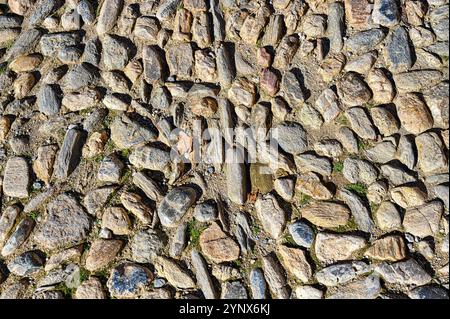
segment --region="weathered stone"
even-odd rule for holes
[[[370,109],[370,113],[375,126],[377,127],[381,134],[385,136],[389,136],[395,133],[399,130],[400,126],[396,116],[386,107],[381,106]]]
[[[123,192],[120,196],[120,198],[122,205],[139,219],[141,223],[146,224],[150,224],[153,216],[153,212],[151,208],[145,204],[144,204],[143,200],[139,194],[128,192]]]
[[[120,178],[121,178],[123,169],[124,169],[124,165],[117,155],[111,154],[102,159],[97,174],[97,179],[102,182],[111,183],[115,183],[119,182]]]
[[[34,274],[42,269],[42,267],[45,262],[41,255],[34,251],[28,251],[18,256],[9,262],[7,266],[9,271],[14,274],[18,276],[26,276]]]
[[[250,273],[249,278],[252,297],[254,299],[265,299],[266,297],[266,293],[267,287],[262,270],[259,268],[255,268],[250,271]]]
[[[268,194],[261,198],[258,198],[255,204],[255,208],[259,219],[264,229],[271,237],[276,239],[280,236],[283,231],[286,224],[286,214],[283,209],[279,206],[278,202],[274,196],[270,194]]]
[[[156,133],[150,128],[146,127],[134,120],[124,115],[120,117],[116,117],[114,121],[111,125],[111,138],[114,143],[121,149],[126,149],[144,145],[145,144],[150,141],[154,141],[156,138]]]
[[[369,73],[367,78],[367,82],[373,94],[372,98],[374,102],[381,104],[386,104],[392,102],[393,98],[394,98],[395,92],[392,81],[386,76],[384,69],[372,69]]]
[[[233,104],[238,105],[243,105],[249,107],[255,104],[256,100],[256,90],[255,85],[245,78],[239,78],[234,81],[231,87],[228,91],[228,97]]]
[[[391,264],[384,262],[379,265],[375,268],[375,272],[379,274],[383,278],[385,282],[393,284],[404,285],[415,285],[419,286],[424,285],[430,282],[432,278],[414,259],[408,259],[408,260],[395,263]]]
[[[366,83],[354,72],[348,72],[341,78],[337,85],[338,93],[343,102],[349,106],[354,106],[361,105],[367,102],[372,98],[372,94]]]
[[[361,182],[367,184],[371,184],[377,179],[378,173],[375,167],[370,162],[363,160],[357,159],[347,158],[344,160],[343,173],[345,178],[352,183],[357,183]]]
[[[167,258],[161,256],[156,259],[155,268],[159,275],[167,279],[170,284],[177,288],[184,289],[194,288],[195,284],[193,280],[190,275],[175,262]]]
[[[330,42],[330,51],[334,53],[340,52],[343,46],[343,40],[345,24],[345,18],[344,5],[339,2],[331,2],[328,7],[328,26],[327,31]]]
[[[106,299],[107,297],[105,292],[104,291],[101,283],[100,280],[94,277],[92,277],[87,280],[81,283],[81,285],[77,287],[77,289],[75,293],[75,298],[78,299]]]
[[[42,85],[37,96],[37,102],[39,109],[39,111],[49,116],[59,113],[61,105],[61,98],[55,86],[47,85]]]
[[[247,169],[244,163],[242,149],[235,148],[230,150],[227,154],[227,159],[226,169],[227,191],[228,196],[231,201],[239,205],[243,205],[247,199],[248,186],[247,181]]]
[[[3,192],[6,196],[22,198],[25,198],[29,196],[28,188],[30,183],[30,176],[29,167],[27,161],[22,157],[10,157],[7,162],[4,170],[3,183]]]
[[[375,275],[370,275],[362,279],[359,279],[354,281],[338,287],[337,291],[327,296],[327,299],[375,299],[379,295],[381,291],[381,287],[380,278]]]
[[[440,138],[437,134],[433,132],[423,133],[421,135],[417,136],[415,140],[418,154],[418,167],[427,175],[441,171],[448,170],[448,161],[445,154],[446,154],[444,146]]]
[[[313,224],[320,227],[329,228],[333,228],[346,225],[348,223],[350,216],[350,212],[347,207],[337,203],[329,202],[316,202],[301,209],[301,213],[302,217],[308,220]]]
[[[67,72],[61,80],[61,87],[69,91],[77,91],[83,88],[88,86],[93,85],[99,81],[100,77],[97,69],[93,66],[87,63],[84,63],[77,65]]]
[[[209,274],[208,270],[207,265],[203,257],[194,249],[191,252],[191,260],[196,277],[197,283],[206,299],[214,299],[218,298],[218,294],[215,288],[212,280]]]
[[[43,33],[38,29],[30,29],[26,32],[22,32],[9,49],[4,57],[3,57],[5,61],[12,59],[27,53],[32,50],[33,50],[39,41]]]
[[[384,26],[389,27],[395,26],[399,20],[399,12],[396,0],[376,0],[374,4],[372,15],[372,19],[374,23]]]
[[[100,217],[103,209],[109,198],[113,193],[117,187],[111,186],[105,186],[88,192],[84,198],[83,202],[89,214]]]
[[[412,51],[409,45],[409,39],[408,32],[402,27],[397,27],[391,34],[390,38],[388,40],[385,51],[385,59],[388,66],[391,72],[395,73],[404,72],[410,69],[413,63],[412,58]]]
[[[368,0],[345,0],[344,5],[345,3],[345,13],[348,20],[349,25],[354,27],[358,29],[363,28],[367,28],[369,24],[372,10],[371,6]]]
[[[78,244],[86,238],[90,229],[90,221],[87,215],[75,199],[66,194],[62,194],[47,205],[47,213],[43,222],[34,234],[34,240],[41,246],[47,249],[52,250],[65,247],[66,246]]]
[[[370,266],[364,262],[360,261],[354,261],[352,262],[342,263],[329,266],[322,269],[315,274],[317,281],[323,285],[331,287],[345,284],[351,281],[359,276],[364,275],[370,272]]]
[[[278,247],[282,262],[287,270],[291,273],[298,279],[303,282],[308,282],[312,276],[312,270],[310,265],[307,259],[306,254],[302,249],[292,248],[282,245]]]
[[[318,259],[321,263],[328,264],[333,263],[339,261],[347,260],[351,260],[354,256],[357,253],[365,247],[367,243],[364,238],[352,235],[324,233],[323,232],[316,235],[315,244],[315,254]]]
[[[187,211],[193,204],[195,201],[197,196],[196,192],[193,188],[187,187],[178,187],[169,192],[160,204],[157,211],[162,225],[166,227],[175,227],[179,222]]]
[[[143,50],[142,56],[144,68],[144,79],[150,83],[153,83],[157,81],[162,80],[164,75],[164,62],[162,57],[157,47],[153,46],[146,46]]]
[[[349,207],[356,224],[360,230],[365,232],[372,233],[374,226],[375,226],[371,218],[371,215],[369,210],[360,197],[349,190],[342,189],[337,192],[337,197],[345,203]]]
[[[304,285],[306,286],[299,286],[295,288],[295,295],[296,299],[323,299],[323,297],[324,293],[320,290],[312,286],[308,286]]]
[[[433,236],[437,234],[439,230],[439,223],[444,209],[443,204],[439,201],[434,201],[418,207],[408,208],[405,213],[403,221],[403,226],[406,232],[410,233],[416,236],[423,238],[429,236]]]
[[[372,259],[383,261],[390,261],[394,262],[406,258],[407,250],[405,243],[402,237],[394,235],[395,236],[390,236],[384,237],[373,242],[371,246],[367,250],[364,255]]]
[[[154,262],[156,257],[160,254],[167,245],[167,237],[160,231],[155,230],[151,228],[145,228],[138,231],[133,237],[130,244],[132,256],[133,260],[140,263],[147,263]]]
[[[267,282],[273,297],[276,299],[285,299],[289,297],[290,291],[289,287],[287,285],[287,277],[285,272],[279,261],[276,256],[272,253],[263,257],[262,262],[264,272],[264,276]]]
[[[128,235],[131,230],[131,222],[127,213],[126,210],[119,206],[115,207],[108,207],[104,212],[102,218],[102,227],[110,229],[114,234],[119,235]]]
[[[66,131],[63,143],[60,149],[54,168],[54,177],[62,179],[67,178],[75,169],[77,167],[80,160],[83,142],[83,132],[76,128],[71,128]]]
[[[331,121],[336,118],[339,114],[341,110],[340,109],[340,105],[339,100],[335,92],[331,89],[325,89],[320,95],[316,101],[315,108],[320,112],[322,116],[324,121],[327,122]]]
[[[105,0],[102,4],[99,14],[97,23],[96,30],[99,35],[102,35],[109,32],[113,29],[122,10],[123,6],[123,0]]]
[[[390,161],[394,159],[395,157],[396,149],[396,145],[391,141],[386,139],[378,143],[373,147],[369,149],[364,150],[364,153],[368,160],[375,163],[385,163]]]
[[[399,186],[391,190],[391,196],[394,202],[403,208],[407,208],[424,204],[426,200],[426,195],[419,187],[415,186]]]
[[[295,155],[299,154],[305,151],[307,146],[306,133],[304,129],[298,123],[294,122],[283,122],[276,126],[271,129],[271,134],[274,139],[285,152]]]
[[[299,80],[296,74],[292,70],[285,73],[282,78],[281,87],[284,93],[285,97],[290,103],[292,106],[296,106],[303,102],[304,102],[305,98],[302,85],[304,85]]]
[[[342,53],[338,53],[340,54],[331,55],[325,58],[322,62],[320,67],[319,72],[322,77],[323,80],[328,83],[335,79],[340,73],[343,69],[346,63],[346,57]]]
[[[287,69],[289,66],[293,58],[299,47],[300,43],[299,38],[294,35],[290,35],[284,37],[281,41],[278,47],[277,52],[274,59],[273,67],[277,69]]]
[[[210,227],[203,231],[200,237],[200,246],[204,254],[215,263],[218,263],[232,261],[238,259],[240,251],[239,247],[234,240],[227,236],[220,228],[215,222]]]
[[[396,106],[397,110],[397,114],[399,118],[403,128],[409,132],[416,135],[421,133],[429,129],[433,126],[433,120],[429,110],[425,104],[422,100],[417,94],[411,93],[407,93],[398,96],[395,101]]]
[[[114,259],[117,255],[122,247],[123,243],[119,240],[114,240],[96,239],[91,245],[88,252],[85,264],[87,270],[94,272],[102,269],[109,265]]]
[[[50,181],[51,176],[53,172],[53,166],[58,148],[56,145],[45,145],[47,146],[42,146],[38,148],[37,153],[37,159],[33,163],[33,170],[37,177],[43,181],[48,185]]]
[[[370,51],[374,49],[383,41],[386,36],[383,30],[378,28],[374,28],[366,31],[362,31],[354,34],[347,39],[345,43],[345,46],[349,51],[357,53],[361,53]],[[357,0],[351,0],[356,2]]]
[[[310,226],[304,222],[300,221],[298,221],[289,225],[288,228],[289,232],[295,243],[302,247],[309,248],[310,248],[313,242],[314,238],[314,232]]]
[[[412,92],[419,92],[431,88],[437,84],[442,80],[442,72],[435,70],[413,70],[413,71],[396,74],[393,77],[397,89],[399,93]]]
[[[120,264],[113,269],[107,283],[108,288],[111,295],[117,298],[135,298],[142,294],[149,289],[154,276],[146,267],[131,263],[124,263]]]
[[[194,55],[192,47],[190,43],[182,43],[175,46],[172,46],[167,49],[166,55],[171,75],[174,75],[182,79],[190,77],[192,73],[193,69]]]
[[[448,293],[448,291],[440,287],[431,285],[426,285],[428,286],[423,286],[415,288],[410,291],[408,295],[411,299],[447,299],[449,298]]]
[[[17,225],[9,238],[5,243],[1,251],[2,256],[7,257],[15,252],[18,248],[22,246],[28,238],[35,224],[30,218],[23,218]],[[8,235],[5,232],[4,235]]]

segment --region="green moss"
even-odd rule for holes
[[[253,235],[258,236],[261,232],[261,228],[257,225],[252,225],[251,227]]]
[[[369,144],[363,140],[359,139],[358,140],[358,149],[360,152],[366,150],[369,146]]]
[[[343,162],[338,161],[340,162],[335,162],[333,165],[333,171],[337,173],[341,173],[343,170]]]
[[[296,242],[295,242],[290,234],[286,234],[283,238],[282,244],[283,243],[284,245],[291,246],[297,246]]]
[[[34,221],[36,221],[38,216],[39,216],[39,212],[37,212],[33,211],[33,212],[28,213],[28,217]]]
[[[73,296],[75,292],[75,288],[68,288],[65,283],[60,283],[56,288],[62,292],[66,300],[67,299],[72,299]]]
[[[342,125],[343,126],[350,126],[350,124],[347,118],[344,114],[342,114],[338,116],[336,120],[337,122],[338,123]]]
[[[201,234],[206,227],[201,225],[197,222],[197,221],[193,220],[188,223],[187,230],[189,235],[189,239],[190,245],[194,247],[198,247],[199,245],[199,239]]]
[[[6,72],[7,70],[7,63],[3,63],[1,64],[0,65],[0,74],[2,74]]]
[[[363,184],[359,183],[355,183],[353,184],[349,184],[345,186],[345,189],[352,191],[356,193],[361,196],[365,197],[367,193],[367,187]]]
[[[120,179],[120,184],[126,184],[128,182],[132,175],[132,170],[128,167],[127,166],[126,170],[122,176],[121,181]]]
[[[303,193],[298,196],[298,205],[303,206],[307,205],[310,201],[311,201],[312,197]]]
[[[353,231],[358,229],[357,225],[353,218],[351,218],[347,223],[346,225],[340,226],[335,228],[331,228],[332,231],[340,233],[347,233],[345,232]]]
[[[121,151],[121,156],[124,158],[128,158],[130,156],[131,150],[129,149],[125,149]]]
[[[84,282],[85,281],[89,278],[90,274],[90,272],[86,269],[82,267],[79,269],[80,275],[80,283]]]
[[[371,102],[368,102],[364,104],[364,107],[368,109],[369,110],[376,106],[375,104]]]

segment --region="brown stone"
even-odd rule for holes
[[[349,25],[357,29],[363,29],[368,28],[370,21],[372,9],[371,5],[368,0],[345,0],[344,5],[345,3],[345,15],[347,19]]]
[[[29,72],[35,70],[41,63],[43,59],[42,55],[34,53],[32,54],[26,55],[18,57],[12,61],[9,65],[9,68],[13,71],[17,73],[22,72]]]
[[[38,148],[37,153],[37,159],[33,163],[33,170],[38,178],[45,182],[48,186],[51,176],[53,172],[53,165],[56,157],[56,153],[58,149],[58,145],[45,145],[47,146],[42,146]]]
[[[297,248],[291,248],[282,245],[278,247],[278,251],[281,257],[281,261],[285,268],[291,273],[298,279],[303,282],[307,282],[311,279],[312,275],[312,271],[311,266],[308,261],[306,255],[305,251]]]
[[[274,72],[269,69],[266,68],[261,71],[260,78],[260,86],[263,91],[271,97],[275,96],[279,89],[279,80],[277,76]]]
[[[395,236],[389,236],[376,240],[372,244],[365,253],[366,256],[372,259],[383,261],[392,261],[392,262],[401,260],[405,258],[407,253],[406,246],[404,241],[402,237],[394,235]]]
[[[396,106],[397,110],[397,114],[401,122],[403,128],[409,132],[416,135],[421,133],[433,127],[433,120],[429,110],[426,105],[418,95],[414,93],[406,93],[398,96],[395,101]]]
[[[102,269],[109,265],[114,259],[122,248],[122,241],[116,240],[96,239],[92,244],[89,250],[86,260],[85,265],[87,270],[92,271],[97,271]]]
[[[204,254],[210,259],[214,262],[218,263],[231,261],[235,260],[239,258],[240,251],[239,247],[232,238],[228,237],[220,228],[215,222],[210,227],[203,231],[200,237],[200,246]]]
[[[302,217],[308,220],[315,225],[326,228],[332,228],[346,225],[348,222],[350,217],[350,213],[349,209],[345,206],[337,203],[329,202],[314,202],[313,204],[309,205],[301,210]]]
[[[102,227],[110,229],[114,234],[119,235],[129,235],[131,228],[131,223],[127,213],[122,207],[110,207],[105,210],[102,219]]]

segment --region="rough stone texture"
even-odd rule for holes
[[[28,163],[25,158],[21,157],[11,157],[8,161],[4,170],[3,183],[3,192],[6,196],[22,198],[25,198],[29,196],[29,190],[30,178],[29,167]]]
[[[210,259],[217,263],[218,263],[236,260],[239,256],[239,246],[229,237],[224,233],[216,223],[214,224],[201,233],[200,238],[200,246],[204,254]]]
[[[315,253],[319,261],[325,264],[329,264],[334,262],[352,259],[355,254],[366,246],[366,242],[364,238],[352,235],[324,233],[324,232],[317,234],[315,241]]]
[[[270,194],[258,199],[255,204],[256,211],[259,219],[262,224],[264,229],[268,234],[275,239],[279,237],[284,229],[286,222],[286,214],[282,208],[280,207],[278,202],[274,196]]]
[[[87,215],[82,208],[74,198],[66,194],[62,194],[47,205],[47,212],[43,223],[38,227],[37,231],[34,235],[34,240],[41,246],[47,249],[52,250],[79,243],[86,238],[90,229],[90,221]]]
[[[350,216],[350,212],[346,206],[337,203],[327,202],[321,202],[310,205],[305,208],[301,210],[302,217],[308,220],[315,225],[320,227],[329,228],[333,228],[341,226],[345,226],[349,220]]]

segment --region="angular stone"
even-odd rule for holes
[[[449,86],[448,82],[442,82],[434,87],[424,92],[424,98],[430,110],[434,120],[434,126],[445,129],[449,127],[449,96],[448,94],[449,90]]]
[[[84,198],[83,202],[89,214],[100,217],[100,214],[108,200],[115,190],[117,188],[113,186],[105,186],[88,192]]]
[[[234,148],[227,152],[227,162],[225,171],[226,171],[227,192],[228,196],[232,202],[242,206],[246,202],[247,198],[248,187],[247,174],[248,174],[246,166],[244,162],[243,154],[241,149]]]
[[[343,173],[345,178],[352,183],[357,183],[361,182],[367,184],[371,184],[377,179],[378,173],[374,165],[367,161],[358,159],[348,158],[344,160]]]
[[[331,2],[328,7],[328,27],[327,31],[330,44],[330,50],[332,53],[336,53],[340,52],[343,46],[343,40],[345,24],[345,18],[344,5],[339,2]]]
[[[399,18],[399,11],[396,0],[376,0],[374,4],[372,15],[372,19],[374,23],[387,27],[392,27],[398,24]]]
[[[322,116],[324,121],[327,122],[331,121],[337,117],[341,111],[340,106],[339,100],[335,92],[331,89],[325,89],[320,95],[316,101],[315,108],[320,112]]]
[[[14,274],[21,277],[26,276],[32,275],[41,270],[45,262],[41,255],[34,251],[28,251],[18,256],[9,262],[7,266],[9,271]]]
[[[389,163],[381,166],[381,172],[389,181],[391,183],[395,186],[397,186],[418,181],[414,174],[410,171],[406,169],[401,164],[395,163]]]
[[[13,228],[15,224],[16,220],[19,215],[21,211],[20,207],[16,205],[11,205],[13,206],[9,206],[5,209],[0,217],[0,244],[1,244],[7,239],[10,232]]]
[[[127,213],[126,210],[119,206],[117,207],[108,207],[104,212],[102,218],[102,228],[107,228],[117,235],[128,235],[131,230],[131,222]]]
[[[264,229],[272,238],[277,239],[282,233],[286,224],[286,214],[284,210],[279,206],[278,202],[274,196],[270,194],[268,194],[261,198],[258,198],[255,204],[255,208],[259,219]]]
[[[359,75],[353,72],[348,72],[341,78],[337,84],[337,88],[339,96],[343,102],[345,104],[349,106],[356,106],[361,105],[367,102],[372,98],[372,94],[369,88],[365,82],[361,79]]]
[[[9,238],[5,243],[1,251],[2,256],[6,257],[12,254],[25,243],[34,227],[35,223],[29,218],[24,218],[19,222]]]
[[[349,207],[356,224],[357,224],[359,230],[369,233],[373,233],[374,224],[371,218],[371,215],[369,210],[363,201],[359,196],[348,190],[342,189],[337,192],[337,197],[345,203]]]
[[[283,70],[289,67],[292,60],[299,47],[300,43],[299,38],[294,35],[290,35],[284,37],[281,41],[278,47],[274,60],[273,66],[274,68]]]
[[[390,236],[384,237],[373,242],[371,246],[367,250],[364,255],[372,259],[383,261],[390,261],[394,262],[406,258],[407,254],[407,250],[406,245],[402,237],[394,235],[395,236]]]
[[[37,102],[39,109],[39,111],[49,116],[59,113],[61,105],[61,99],[60,95],[54,86],[48,85],[42,85],[37,96]]]
[[[302,86],[303,85],[299,80],[296,74],[291,71],[287,71],[289,72],[284,73],[281,84],[281,89],[283,90],[285,97],[290,103],[294,107],[298,105],[303,102],[304,102],[305,98]]]
[[[77,289],[75,293],[75,298],[78,299],[106,299],[107,297],[105,292],[104,291],[101,283],[100,280],[94,277],[92,277],[87,280],[81,283],[81,284]]]
[[[302,217],[308,220],[313,224],[320,227],[329,228],[333,228],[346,225],[348,222],[350,217],[350,213],[349,209],[345,206],[337,203],[329,202],[315,202],[301,209],[301,213]]]
[[[240,251],[239,247],[234,240],[226,235],[215,222],[210,227],[203,231],[200,237],[200,246],[204,254],[215,263],[227,262],[235,260],[239,258]]]
[[[118,183],[122,175],[122,172],[124,168],[124,165],[117,155],[111,154],[102,159],[100,163],[99,169],[97,173],[97,179],[102,182],[111,183]]]
[[[322,232],[322,233],[317,234],[315,241],[315,254],[320,262],[326,264],[330,264],[339,261],[349,260],[353,259],[356,253],[357,253],[365,247],[367,243],[365,239],[361,237],[352,235],[340,234],[336,234],[326,233]]]
[[[163,194],[158,184],[142,172],[138,172],[134,174],[133,175],[133,184],[140,188],[145,194],[146,196],[154,201],[159,201],[159,199],[163,197]]]
[[[255,268],[250,271],[250,273],[249,278],[252,297],[254,299],[265,299],[266,297],[267,284],[266,284],[262,270],[259,268]]]
[[[345,3],[345,14],[348,20],[349,25],[359,29],[360,28],[367,28],[369,23],[372,10],[371,6],[368,0],[345,0],[344,5]]]
[[[383,30],[378,28],[374,28],[366,31],[362,31],[354,34],[347,39],[345,43],[345,46],[349,51],[357,53],[362,53],[370,51],[374,49],[383,41],[386,36]],[[358,0],[351,0],[354,1],[360,1]]]
[[[125,114],[120,117],[116,117],[111,126],[111,138],[115,145],[121,149],[126,149],[144,145],[145,144],[150,141],[154,141],[156,138],[156,134],[153,129],[146,127],[134,120],[126,116]]]
[[[399,186],[391,190],[391,196],[394,202],[403,208],[407,208],[415,206],[423,205],[425,203],[427,196],[419,187],[415,186]]]
[[[305,251],[297,248],[291,248],[286,246],[280,245],[278,247],[278,251],[281,257],[281,260],[287,271],[291,273],[298,279],[303,282],[307,282],[311,279],[312,275],[312,271],[311,266],[308,261],[306,255]]]
[[[193,188],[187,187],[179,187],[170,191],[165,197],[159,205],[158,210],[158,215],[160,219],[161,224],[165,227],[175,227],[179,222],[185,214],[189,208],[193,205],[195,201],[197,196],[196,192]]]
[[[413,70],[413,71],[394,74],[393,78],[395,82],[397,89],[399,93],[412,92],[420,92],[424,90],[429,89],[439,83],[442,79],[442,73],[437,70]]]
[[[410,69],[413,63],[412,58],[412,51],[409,45],[409,36],[407,31],[402,27],[397,27],[391,34],[390,38],[388,39],[387,44],[385,50],[385,57],[386,63],[389,69],[393,73],[397,73],[404,72]]]
[[[171,285],[177,288],[184,289],[194,288],[195,284],[193,280],[190,275],[175,262],[167,258],[161,256],[156,259],[155,268],[160,276],[166,278]]]
[[[167,245],[167,238],[163,232],[149,228],[145,228],[139,230],[133,237],[130,244],[132,257],[134,261],[141,263],[151,263],[155,262],[156,258],[164,249]]]
[[[131,56],[131,49],[127,43],[125,39],[115,36],[105,35],[102,40],[102,52],[103,62],[107,70],[121,70],[125,68],[129,61]]]
[[[207,265],[203,257],[194,249],[191,252],[191,260],[196,278],[197,283],[206,299],[214,299],[218,298],[218,294],[215,288],[212,280],[209,274],[208,270]]]
[[[61,86],[67,90],[72,91],[77,91],[87,86],[94,85],[100,78],[98,71],[95,67],[91,65],[86,63],[81,64],[77,65],[67,72],[61,80]]]
[[[167,47],[166,56],[168,65],[170,70],[170,74],[178,77],[182,79],[190,77],[193,71],[194,54],[192,47],[190,43],[182,43],[168,48]]]
[[[279,261],[274,254],[270,254],[263,257],[262,260],[262,264],[264,272],[264,276],[267,282],[271,292],[273,298],[278,299],[284,299],[288,298],[290,294],[290,290],[287,284],[287,277],[285,272]]]
[[[440,137],[434,132],[430,132],[428,133],[422,133],[421,135],[417,136],[415,140],[418,154],[418,166],[426,176],[437,172],[444,171],[448,171],[448,161],[445,154],[446,154],[445,149]]]
[[[216,52],[216,60],[218,79],[220,83],[223,88],[229,88],[233,81],[235,74],[235,70],[232,64],[232,61],[229,50],[227,48],[223,43],[217,47]]]
[[[144,79],[150,83],[153,83],[157,81],[162,80],[164,75],[164,62],[162,57],[157,47],[153,46],[145,46],[143,50],[142,56],[144,68]]]
[[[429,236],[435,236],[439,231],[439,223],[444,209],[443,204],[439,201],[434,201],[418,207],[408,208],[405,213],[403,221],[403,226],[406,232],[410,233],[416,236],[423,238]]]
[[[123,206],[139,219],[142,224],[149,224],[152,222],[153,212],[149,206],[145,205],[141,196],[135,193],[128,192],[124,192],[120,195],[120,199]]]
[[[228,91],[228,97],[233,104],[238,105],[243,105],[249,107],[255,104],[256,100],[256,88],[254,84],[245,78],[239,78],[234,81],[231,87]]]
[[[383,140],[382,142],[378,143],[373,147],[364,151],[364,153],[368,160],[375,163],[385,163],[390,161],[394,159],[395,157],[396,149],[396,145],[392,142],[388,140]]]
[[[90,229],[90,221],[88,216],[74,198],[66,194],[62,194],[47,205],[47,213],[43,222],[34,234],[34,241],[46,249],[52,250],[62,248],[66,246],[78,244],[86,238]]]
[[[285,152],[295,155],[297,155],[305,151],[307,147],[306,133],[302,126],[295,122],[283,122],[276,126],[271,129],[272,138],[273,138]]]
[[[411,285],[420,286],[429,283],[432,279],[430,275],[413,259],[408,259],[408,260],[395,263],[391,264],[384,262],[379,265],[375,267],[375,272],[379,274],[383,278],[385,282],[392,284],[405,285]]]
[[[386,104],[391,103],[395,95],[395,90],[392,82],[386,75],[385,70],[377,68],[376,69],[372,69],[369,73],[367,78],[367,82],[373,94],[372,98],[374,102],[381,104]]]
[[[412,289],[408,294],[408,296],[412,299],[447,299],[449,298],[447,290],[440,287],[431,285],[426,285],[428,286],[423,286]]]
[[[152,17],[140,16],[136,21],[133,33],[136,37],[145,42],[150,42],[155,43],[158,39],[158,33],[160,30],[160,24],[156,18]]]
[[[395,101],[396,106],[397,110],[397,114],[404,129],[409,132],[416,135],[421,133],[429,129],[433,126],[433,120],[429,110],[425,104],[422,100],[417,94],[411,93],[406,93],[398,96]]]
[[[400,126],[396,116],[386,107],[378,106],[370,109],[370,113],[373,121],[375,125],[383,136],[389,136],[395,133],[399,130]]]
[[[30,178],[29,166],[25,158],[21,157],[10,157],[7,162],[4,170],[3,183],[3,191],[4,195],[12,197],[25,198],[29,196],[29,192],[28,189],[31,181]]]
[[[80,161],[83,142],[83,133],[79,129],[75,128],[70,128],[66,133],[65,137],[57,158],[54,168],[54,177],[62,179],[67,178],[75,169]]]
[[[96,239],[91,245],[89,249],[85,263],[86,269],[93,272],[103,269],[111,263],[117,255],[121,249],[123,244],[121,240],[114,240]]]
[[[22,32],[11,47],[10,47],[5,56],[3,56],[4,60],[6,61],[10,60],[27,53],[32,50],[33,50],[39,41],[43,33],[38,29],[30,29],[26,32]]]

